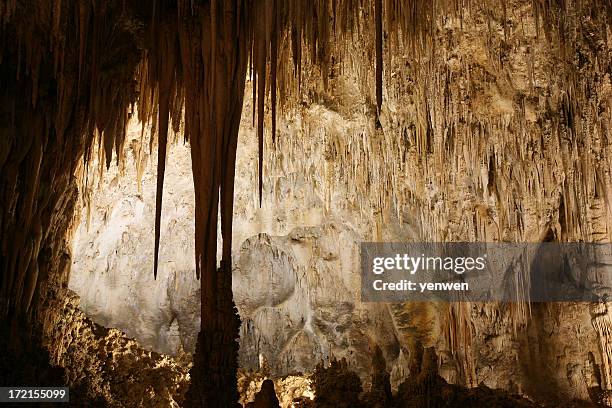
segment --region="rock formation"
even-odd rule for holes
[[[359,398],[362,391],[362,386],[358,375],[349,369],[346,359],[338,360],[334,359],[330,363],[329,367],[325,367],[321,364],[318,365],[313,375],[313,387],[315,391],[315,403],[317,407],[326,408],[338,407],[342,408],[357,407],[361,407],[362,405]]]
[[[279,402],[275,392],[273,380],[267,379],[263,381],[260,391],[255,395],[254,401],[246,405],[247,408],[280,408]]]
[[[260,339],[264,349],[276,352],[269,333],[271,329],[312,353],[317,338],[343,339],[348,313],[329,300],[325,289],[337,284],[350,291],[351,273],[337,273],[332,234],[356,234],[353,240],[498,241],[572,241],[609,242],[611,235],[610,125],[612,94],[611,42],[612,6],[608,0],[514,0],[507,2],[447,0],[428,2],[330,0],[316,2],[263,0],[58,2],[0,1],[0,301],[0,331],[10,334],[0,354],[12,356],[9,363],[21,367],[11,379],[19,384],[56,381],[61,376],[50,364],[63,364],[70,382],[81,368],[63,358],[62,337],[73,329],[65,306],[71,295],[66,289],[71,265],[70,240],[79,188],[90,185],[94,162],[107,169],[115,156],[122,165],[128,119],[137,111],[142,124],[152,126],[157,157],[151,276],[161,279],[163,197],[170,130],[181,133],[189,144],[194,188],[194,271],[200,282],[200,321],[186,406],[230,407],[238,403],[236,380],[239,326],[237,311],[257,316],[256,325],[243,324],[246,350]],[[391,380],[407,377],[418,365],[420,350],[435,350],[435,369],[447,382],[472,389],[482,384],[554,403],[575,399],[609,404],[612,389],[609,305],[604,299],[598,304],[401,304],[372,306],[392,332],[382,350],[392,367]],[[291,198],[317,203],[304,214],[324,214],[320,221],[266,236],[253,231],[239,243],[245,251],[235,263],[232,258],[236,155],[247,73],[251,78],[253,124],[257,142],[257,177],[249,180],[258,206]],[[242,259],[275,264],[267,279],[282,284],[272,293],[254,293],[232,299],[232,265],[246,286],[255,281]],[[314,320],[304,319],[284,300],[306,294],[316,295],[303,304],[321,311],[318,337],[308,337]],[[321,284],[296,282],[296,265],[317,263],[305,277],[319,276]],[[278,222],[295,223],[292,212],[280,213]],[[266,106],[270,106],[270,134],[266,134]],[[279,330],[272,322],[292,323],[288,330]],[[315,255],[301,253],[304,247],[320,251]],[[108,334],[94,333],[94,345]],[[368,338],[372,325],[356,338]],[[46,349],[41,358],[27,357]],[[100,366],[111,357],[100,355]]]

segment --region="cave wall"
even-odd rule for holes
[[[448,17],[437,25],[434,38],[438,47],[425,57],[417,57],[407,42],[404,49],[385,46],[384,103],[378,116],[372,65],[372,47],[346,46],[349,63],[337,62],[331,69],[341,73],[323,84],[313,79],[319,74],[316,68],[304,73],[302,94],[289,102],[277,124],[276,140],[265,138],[263,206],[258,210],[258,197],[251,187],[257,182],[255,129],[247,112],[241,124],[241,145],[246,148],[239,153],[234,214],[234,269],[236,301],[244,319],[242,363],[255,365],[261,352],[278,372],[289,370],[283,352],[309,357],[292,363],[294,368],[307,369],[307,363],[333,352],[350,357],[350,349],[363,350],[368,340],[388,341],[387,360],[398,376],[404,375],[415,344],[437,349],[440,373],[451,382],[473,387],[481,382],[493,388],[504,388],[549,401],[576,398],[586,400],[599,398],[610,390],[609,307],[606,303],[560,305],[530,304],[402,304],[388,305],[391,325],[378,315],[373,320],[382,324],[381,337],[359,332],[361,307],[354,296],[334,299],[333,308],[340,311],[342,302],[352,311],[341,316],[325,316],[325,298],[331,294],[356,291],[357,267],[333,260],[358,240],[506,241],[539,242],[544,240],[610,242],[610,155],[608,139],[611,103],[609,13],[599,3],[567,4],[563,13],[556,9],[544,11],[540,3],[514,1],[504,6],[468,9],[460,19]],[[350,278],[345,287],[339,278],[323,285],[314,278],[345,267]],[[330,239],[342,248],[328,251],[329,227],[355,237],[348,239]],[[267,293],[264,287],[253,293],[243,290],[270,280],[276,289]],[[301,324],[312,310],[315,324],[314,336]],[[351,319],[348,337],[341,324],[330,329],[328,321]],[[553,20],[536,22],[535,15],[549,13]],[[374,42],[367,33],[359,41]]]
[[[372,109],[358,112],[374,100],[372,83],[361,84],[356,73],[352,82],[340,77],[330,83],[331,92],[315,89],[310,100],[326,107],[338,118],[335,127],[324,123],[325,110],[297,110],[302,116],[299,137],[278,139],[276,160],[269,161],[280,176],[305,175],[334,209],[354,208],[354,219],[368,219],[372,227],[366,239],[391,241],[401,238],[411,241],[516,241],[520,242],[563,241],[610,242],[609,122],[610,118],[610,42],[606,11],[593,4],[567,5],[570,17],[539,27],[533,17],[534,3],[515,1],[484,13],[475,7],[460,20],[450,18],[438,26],[436,48],[429,58],[415,59],[409,48],[394,54],[386,61],[384,102],[378,125]],[[607,304],[507,304],[399,304],[391,306],[400,341],[408,353],[415,342],[436,348],[441,372],[451,382],[474,387],[481,382],[494,388],[506,388],[550,402],[571,398],[590,399],[593,393],[608,393],[609,362],[608,337],[604,334],[610,318]],[[572,34],[546,33],[556,22]],[[352,55],[358,61],[372,57],[356,49]],[[320,148],[325,155],[301,154]],[[332,198],[340,190],[342,199]]]
[[[92,353],[101,350],[94,360],[112,372],[112,365],[101,362],[114,356],[104,333],[94,333],[93,346],[79,338],[64,350],[66,338],[81,330],[80,319],[70,319],[64,306],[72,294],[66,290],[70,267],[69,241],[78,188],[87,185],[92,156],[97,154],[99,166],[108,168],[114,157],[121,163],[126,126],[137,101],[140,120],[154,122],[159,148],[156,220],[160,217],[167,129],[182,122],[190,142],[198,207],[196,248],[216,247],[217,210],[211,220],[207,218],[213,205],[216,210],[222,193],[221,205],[231,209],[233,170],[231,163],[237,132],[231,119],[240,117],[247,56],[251,44],[249,12],[242,2],[208,2],[195,8],[182,1],[155,5],[149,2],[18,2],[9,0],[0,2],[0,58],[2,111],[0,156],[2,209],[0,247],[0,319],[2,334],[2,371],[12,374],[1,379],[4,385],[66,384],[79,377],[94,383],[98,378],[72,358],[84,349]],[[208,250],[196,269],[203,268],[202,290],[217,289],[201,303],[202,329],[214,334],[198,342],[200,349],[190,379],[195,385],[188,399],[193,405],[228,406],[239,399],[235,391],[235,339],[238,329],[231,299],[231,284],[222,284],[228,273],[218,272]],[[149,374],[154,377],[158,358],[144,358],[143,367],[152,368]],[[231,219],[221,210],[226,239]],[[51,366],[70,359],[61,370]],[[221,396],[207,388],[227,390]],[[123,354],[121,341],[114,352]],[[85,384],[85,393],[97,387]],[[156,394],[147,388],[149,399]],[[211,313],[219,307],[224,313]]]
[[[75,210],[80,190],[87,185],[88,163],[94,155],[102,168],[110,163],[114,152],[122,152],[124,129],[131,111],[127,106],[137,100],[136,77],[142,49],[142,26],[139,22],[140,11],[112,1],[96,5],[86,2],[4,2],[0,3],[0,282],[0,381],[3,386],[71,386],[70,401],[75,405],[136,407],[149,402],[165,405],[182,400],[188,386],[187,366],[178,364],[170,358],[145,350],[118,330],[109,330],[94,323],[80,311],[78,297],[67,288],[72,258],[72,233],[80,218]]]
[[[371,346],[376,342],[388,350],[390,365],[398,365],[398,381],[406,369],[404,359],[398,359],[399,347],[387,305],[365,304],[359,303],[358,246],[363,234],[353,228],[372,228],[346,216],[327,211],[325,201],[305,179],[300,181],[301,188],[283,199],[282,205],[266,196],[260,209],[257,192],[250,189],[257,177],[257,137],[250,118],[251,102],[246,100],[244,109],[247,113],[242,121],[237,162],[237,186],[235,200],[233,293],[242,320],[240,361],[241,367],[260,370],[260,355],[275,376],[299,371],[311,372],[319,361],[347,357],[364,376],[369,370]],[[113,166],[92,183],[92,189],[81,197],[81,216],[73,244],[74,257],[69,287],[80,295],[82,309],[100,325],[119,328],[145,346],[162,353],[181,356],[183,352],[193,353],[199,326],[199,284],[194,273],[192,233],[194,208],[189,151],[178,134],[169,149],[158,276],[155,280],[150,273],[152,267],[155,189],[155,153],[138,156],[141,146],[149,146],[147,133],[142,137],[140,126],[134,123],[127,129],[125,163],[121,167]],[[291,137],[291,129],[284,119],[279,121],[279,137]],[[286,181],[284,189],[297,186],[294,181]]]
[[[381,1],[352,14],[348,0],[332,11],[330,2],[311,8],[303,2],[287,2],[286,9],[255,1],[264,13],[252,32],[245,2],[212,2],[194,10],[188,2],[166,3],[168,13],[151,13],[150,3],[132,2],[35,4],[11,1],[0,2],[2,73],[1,151],[0,317],[14,349],[10,354],[27,358],[43,344],[60,344],[58,339],[44,339],[44,326],[61,320],[70,260],[67,240],[77,189],[77,167],[97,139],[107,166],[114,151],[121,153],[128,113],[139,91],[143,118],[157,117],[160,133],[155,217],[160,225],[166,127],[179,121],[185,101],[185,129],[190,141],[196,192],[196,236],[197,271],[204,270],[201,321],[222,340],[218,345],[200,338],[196,374],[206,378],[206,366],[223,371],[210,377],[232,390],[236,327],[229,291],[234,149],[249,49],[256,77],[259,190],[282,200],[289,194],[261,177],[300,179],[312,184],[326,206],[357,214],[364,238],[383,239],[402,235],[388,225],[416,225],[415,240],[610,240],[609,122],[610,118],[610,2],[541,1],[475,5],[451,0],[434,7],[403,8],[400,2],[384,1],[386,40],[383,45]],[[590,388],[604,394],[612,388],[610,370],[609,308],[603,304],[558,308],[545,305],[459,305],[453,306],[397,305],[392,308],[396,331],[408,354],[413,343],[436,346],[446,376],[470,387],[482,381],[548,398],[585,397]],[[272,102],[278,96],[286,113],[301,112],[304,118],[295,138],[264,137],[264,98],[269,91]],[[329,128],[300,108],[317,104],[327,108],[325,115],[343,118],[349,125]],[[223,259],[221,271],[216,268],[218,196],[222,196]],[[329,23],[333,15],[339,33],[351,32],[361,23],[376,21],[377,30],[337,39]],[[291,22],[289,46],[280,47],[275,17]],[[324,139],[322,156],[313,155],[303,143]],[[303,87],[293,105],[287,89],[300,80]],[[348,190],[345,201],[331,199],[342,184]],[[278,56],[295,63],[276,73]],[[589,345],[565,344],[571,333]],[[230,391],[218,405],[237,398]],[[498,354],[509,346],[517,352]]]
[[[113,147],[122,145],[122,126],[127,119],[126,105],[135,97],[133,86],[136,67],[140,54],[137,27],[132,26],[130,13],[118,13],[117,3],[100,6],[95,13],[84,3],[78,13],[62,16],[64,9],[45,4],[2,2],[0,9],[2,20],[0,39],[0,95],[1,101],[0,130],[0,322],[2,333],[2,372],[12,374],[1,378],[3,384],[63,384],[63,370],[50,368],[52,348],[60,340],[44,335],[53,332],[53,325],[62,320],[63,305],[71,262],[70,233],[78,191],[78,174],[85,153],[97,134],[106,131],[109,157]],[[101,21],[115,15],[116,27],[101,26]],[[107,53],[99,52],[101,44],[109,48]],[[90,33],[88,44],[83,42],[85,33]],[[115,86],[118,82],[124,85],[119,91]],[[109,104],[100,106],[102,98]]]
[[[438,47],[430,58],[414,59],[409,50],[390,56],[385,69],[385,102],[380,116],[381,132],[371,114],[360,120],[355,110],[373,100],[371,84],[360,85],[363,103],[354,103],[348,86],[338,78],[335,99],[322,92],[314,97],[341,117],[343,126],[325,126],[320,110],[303,121],[301,137],[279,140],[275,165],[281,175],[307,174],[321,196],[349,190],[343,199],[329,200],[331,206],[355,208],[358,215],[374,224],[369,239],[391,241],[401,237],[410,241],[515,241],[519,242],[564,241],[610,242],[610,154],[608,141],[610,121],[610,39],[606,12],[592,4],[569,6],[571,18],[556,21],[572,33],[557,38],[535,22],[530,2],[514,1],[487,13],[465,13],[461,22],[450,18],[437,28]],[[408,304],[391,306],[400,342],[409,351],[414,341],[437,348],[441,373],[451,382],[468,386],[485,385],[513,390],[550,402],[570,398],[591,399],[593,393],[608,394],[609,360],[607,328],[610,316],[608,304],[555,304],[502,304]],[[327,154],[304,159],[300,153],[319,146]],[[417,226],[399,234],[405,224]],[[368,59],[368,53],[353,54]]]
[[[189,147],[178,140],[169,147],[164,205],[162,212],[161,244],[157,279],[151,272],[153,267],[156,178],[156,149],[149,155],[150,132],[142,134],[140,126],[134,121],[128,128],[124,165],[112,167],[92,181],[91,189],[82,195],[80,224],[75,232],[73,247],[74,255],[69,287],[81,296],[81,309],[103,326],[120,328],[129,336],[137,339],[146,347],[161,353],[176,355],[180,348],[189,353],[194,353],[200,322],[200,284],[195,275],[194,250],[194,194]]]

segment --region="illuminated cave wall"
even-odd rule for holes
[[[263,354],[276,374],[310,369],[326,355],[344,356],[364,377],[368,371],[367,350],[376,342],[382,346],[396,385],[408,372],[415,344],[437,349],[440,374],[451,382],[473,387],[481,383],[549,401],[571,398],[587,400],[605,397],[611,389],[608,327],[612,316],[608,304],[532,305],[465,304],[452,306],[440,304],[363,305],[358,302],[358,272],[355,244],[361,240],[542,241],[610,241],[610,149],[608,141],[612,90],[610,79],[611,42],[604,27],[606,15],[572,9],[572,17],[562,23],[574,33],[561,42],[534,23],[531,3],[516,1],[489,14],[476,10],[463,16],[463,22],[449,18],[436,32],[437,48],[430,58],[414,59],[409,47],[386,56],[384,103],[378,128],[372,72],[362,72],[371,54],[357,47],[346,47],[352,65],[340,65],[326,88],[305,76],[302,95],[279,119],[276,140],[265,139],[263,208],[258,210],[256,135],[252,125],[250,97],[246,99],[241,127],[234,213],[234,294],[243,318],[241,364],[255,367]],[[182,243],[172,244],[172,237],[183,235],[164,231],[162,264],[170,265],[169,274],[161,274],[151,293],[171,293],[187,305],[186,317],[196,319],[189,296],[168,289],[181,273]],[[152,310],[164,330],[152,336],[149,345],[160,348],[166,333],[178,333],[184,344],[193,344],[188,330],[180,331],[181,314],[173,303]],[[166,221],[179,229],[183,213],[177,212]],[[73,282],[87,283],[79,271]],[[180,156],[183,146],[170,152]],[[112,313],[99,313],[110,320]]]
[[[376,342],[389,352],[390,366],[398,365],[397,380],[402,379],[405,361],[398,358],[400,350],[387,305],[365,304],[359,303],[358,243],[371,227],[367,222],[358,223],[350,212],[329,209],[325,199],[307,179],[295,173],[290,180],[280,180],[276,187],[292,193],[278,201],[267,187],[263,207],[259,209],[257,192],[250,188],[257,176],[257,139],[248,114],[242,120],[238,159],[234,233],[234,292],[237,305],[243,319],[240,361],[244,367],[259,369],[260,355],[265,358],[275,375],[312,371],[317,363],[335,356],[349,358],[362,374],[369,372],[369,349]],[[134,158],[140,146],[148,146],[147,135],[142,141],[140,127],[135,122],[127,133],[126,162],[121,169],[114,166],[99,179],[92,179],[91,193],[83,197],[81,222],[76,232],[73,246],[74,260],[69,287],[80,295],[82,309],[98,323],[108,327],[117,327],[155,351],[174,355],[194,352],[199,323],[199,282],[195,279],[192,241],[194,204],[188,147],[179,140],[170,147],[163,209],[159,272],[156,280],[150,272],[152,265],[155,182],[155,154],[141,156],[143,172],[139,189],[139,168]],[[283,119],[278,137],[288,138],[297,135]],[[246,101],[245,110],[249,112],[251,104]],[[323,151],[313,150],[313,154],[322,155]]]
[[[264,194],[275,203],[300,194],[304,184],[312,187],[326,211],[336,215],[362,238],[382,239],[564,241],[608,241],[610,237],[610,23],[612,12],[608,1],[516,1],[500,3],[439,2],[440,8],[420,7],[403,8],[400,1],[376,1],[361,10],[349,1],[323,2],[311,9],[306,2],[285,2],[277,10],[256,1],[252,7],[265,12],[252,31],[221,21],[229,14],[214,14],[220,4],[232,8],[238,3],[213,1],[213,9],[188,2],[164,2],[167,13],[151,14],[150,2],[79,3],[68,1],[35,8],[34,2],[0,2],[2,58],[0,67],[4,81],[1,88],[1,204],[1,329],[16,329],[17,364],[44,343],[61,362],[64,341],[72,328],[65,320],[70,294],[65,290],[71,255],[66,241],[79,184],[75,176],[89,145],[99,138],[108,161],[113,150],[122,153],[124,123],[131,103],[140,98],[139,110],[145,118],[158,117],[162,143],[169,113],[177,124],[183,98],[196,175],[196,252],[204,256],[205,304],[202,322],[210,326],[200,340],[193,378],[203,394],[190,397],[219,407],[233,399],[234,323],[227,285],[227,265],[217,274],[212,255],[216,246],[218,181],[230,192],[228,173],[210,177],[232,153],[212,155],[209,146],[233,144],[242,93],[242,80],[250,50],[257,75],[258,133],[262,136],[265,93],[285,103],[297,94],[297,77],[303,80],[297,103],[283,107],[290,126],[299,132],[287,138],[279,128],[274,146],[267,135],[262,160]],[[390,308],[401,354],[410,359],[417,345],[436,347],[440,372],[452,382],[472,386],[482,382],[548,400],[610,394],[610,305],[603,303],[591,305],[395,305]],[[300,254],[294,241],[307,240],[309,232],[301,232],[288,244],[285,237],[271,240],[273,247]],[[382,32],[357,32],[356,28],[380,19],[384,3],[385,43],[382,51]],[[273,16],[294,23],[287,38],[277,38]],[[226,239],[230,214],[227,193],[222,204]],[[253,34],[238,47],[218,37],[233,38]],[[272,309],[260,318],[263,324],[276,312]],[[65,365],[72,375],[84,366]],[[267,65],[278,58],[294,64]],[[279,87],[267,87],[267,73]],[[230,390],[215,400],[218,387]],[[278,306],[277,296],[261,300]],[[254,22],[249,13],[240,15],[246,23]],[[266,253],[251,240],[255,254]],[[181,65],[175,46],[182,43]],[[247,189],[257,192],[252,176]],[[18,366],[2,359],[3,367]],[[223,313],[210,314],[218,305]]]

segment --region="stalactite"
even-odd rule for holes
[[[264,30],[268,27],[268,23],[265,18],[262,24],[258,24],[253,37],[261,39],[255,43],[254,50],[255,65],[257,74],[257,126],[258,148],[259,157],[258,168],[258,179],[259,201],[260,208],[262,204],[263,178],[264,131],[265,96],[266,86],[265,80],[266,78],[267,54],[268,48],[266,42],[261,38],[267,38],[268,32]]]
[[[78,12],[68,12],[74,3],[57,2],[48,9],[42,5],[23,5],[5,8],[12,13],[5,15],[2,30],[3,76],[17,84],[3,83],[2,92],[6,100],[21,101],[18,106],[13,102],[8,103],[10,120],[2,122],[1,126],[9,141],[17,134],[22,134],[21,152],[10,145],[2,155],[11,161],[2,171],[9,171],[2,181],[3,201],[10,206],[20,202],[18,213],[11,213],[11,218],[21,219],[25,239],[30,228],[41,229],[40,218],[45,210],[44,201],[52,204],[58,197],[40,197],[41,191],[59,194],[72,182],[69,175],[73,174],[84,147],[92,145],[94,127],[109,134],[104,139],[103,148],[109,162],[112,149],[120,149],[123,142],[124,125],[127,118],[125,104],[134,94],[130,89],[131,66],[138,57],[129,36],[120,40],[124,43],[117,49],[134,52],[134,57],[128,59],[124,71],[120,68],[114,73],[116,81],[127,80],[123,89],[111,85],[98,69],[99,60],[93,55],[100,46],[96,43],[103,42],[112,48],[119,45],[117,33],[110,30],[95,29],[95,35],[85,33],[88,17],[96,12],[79,2]],[[43,291],[37,266],[39,250],[49,245],[55,246],[50,240],[58,238],[45,230],[53,226],[43,224],[45,241],[34,245],[21,241],[20,234],[12,244],[3,243],[3,260],[5,275],[2,286],[2,314],[25,311],[34,297],[33,288]],[[16,185],[21,161],[32,163],[26,169],[27,176]],[[99,80],[88,98],[82,91],[83,82],[91,83],[93,79]],[[9,259],[19,255],[23,245],[27,245],[28,257],[22,257],[21,266]],[[110,6],[97,10],[97,18],[117,11]],[[7,222],[2,224],[3,238],[11,235],[12,225]],[[39,34],[45,31],[38,26],[47,23],[51,27],[50,38]],[[80,28],[78,32],[62,33],[63,27],[72,25]],[[77,44],[78,55],[67,54],[65,50]],[[112,102],[102,108],[101,95]],[[87,65],[85,56],[88,52],[92,55]],[[13,196],[20,188],[25,194]],[[92,44],[85,48],[88,37]],[[44,60],[48,54],[51,60]]]
[[[247,64],[252,35],[249,10],[243,2],[230,3],[219,1],[210,7],[200,6],[193,11],[196,18],[189,23],[179,26],[179,41],[183,74],[186,81],[185,104],[185,133],[190,143],[196,196],[196,269],[201,281],[201,326],[192,375],[192,386],[188,395],[188,406],[232,406],[238,398],[235,385],[238,322],[231,294],[231,236],[235,159]],[[221,215],[221,229],[223,237],[223,253],[220,269],[216,268],[217,225],[219,211]],[[186,1],[179,14],[192,13]],[[223,394],[218,393],[219,388],[225,390]]]
[[[159,119],[158,140],[158,155],[155,223],[154,273],[155,278],[157,277],[160,239],[161,216],[164,176],[166,159],[166,155],[171,105],[171,98],[175,96],[175,70],[176,52],[175,48],[176,44],[176,27],[163,27],[156,31],[158,38],[156,50],[157,61],[153,61],[156,63],[159,101],[158,110]]]
[[[271,114],[272,126],[271,124],[272,140],[275,144],[277,121],[277,81],[278,55],[278,39],[279,35],[278,20],[279,19],[278,12],[278,0],[273,0],[272,13],[271,43],[270,76],[271,99],[270,103],[271,105]]]
[[[383,69],[383,38],[382,15],[382,0],[375,0],[375,32],[376,44],[375,48],[376,60],[376,98],[377,114],[380,115],[381,105],[382,107]]]

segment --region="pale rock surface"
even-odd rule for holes
[[[268,185],[263,209],[258,208],[258,197],[252,187],[256,178],[256,139],[246,114],[240,136],[242,144],[238,159],[234,230],[234,290],[236,303],[242,319],[240,363],[244,367],[259,369],[263,358],[274,376],[311,371],[317,363],[335,357],[346,357],[364,376],[369,370],[369,349],[374,344],[379,344],[388,354],[388,362],[400,362],[399,373],[405,372],[399,359],[400,349],[389,307],[383,304],[361,304],[360,299],[359,258],[358,245],[363,236],[353,228],[352,217],[337,217],[325,208],[324,199],[318,195],[310,182],[297,173],[288,178],[278,178],[273,187],[287,191],[271,200]],[[147,347],[165,354],[193,353],[199,325],[199,282],[195,278],[193,254],[193,218],[194,206],[189,149],[180,142],[170,149],[165,179],[159,273],[156,281],[152,274],[155,182],[155,156],[141,158],[144,168],[139,189],[136,160],[141,145],[148,152],[147,136],[141,141],[140,125],[130,127],[125,165],[105,171],[101,179],[95,179],[89,203],[75,234],[70,287],[81,295],[81,308],[100,324],[121,329]],[[321,155],[322,151],[316,147],[311,154]]]
[[[139,189],[134,156],[141,145],[139,126],[134,126],[129,133],[128,164],[120,171],[115,165],[103,175],[103,180],[95,180],[89,214],[85,211],[75,235],[73,252],[74,259],[69,286],[81,295],[81,307],[87,314],[106,327],[119,327],[144,345],[160,352],[174,355],[181,349],[193,352],[199,327],[199,285],[194,276],[193,214],[194,210],[193,186],[188,146],[176,145],[172,151],[173,159],[169,161],[166,176],[160,252],[160,271],[156,281],[152,274],[154,216],[155,210],[155,174],[148,163]],[[141,148],[148,152],[148,145]],[[104,187],[96,186],[99,181]]]

